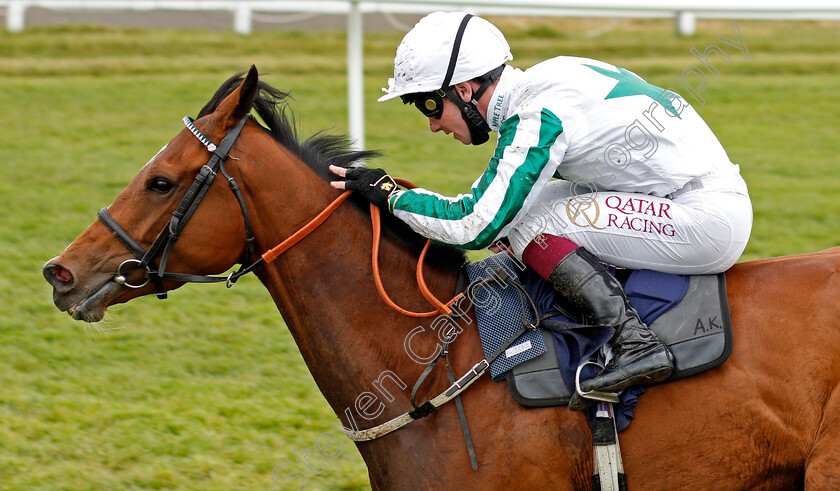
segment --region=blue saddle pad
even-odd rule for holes
[[[470,299],[474,305],[478,327],[485,358],[489,357],[523,327],[522,321],[532,323],[536,320],[531,309],[523,309],[519,295],[514,288],[499,282],[491,282],[486,286],[472,290]],[[510,369],[519,364],[539,356],[546,352],[547,348],[542,334],[534,330],[528,330],[520,336],[499,356],[490,365],[490,373],[494,380],[502,380]],[[506,254],[496,254],[478,262],[467,264],[466,271],[470,282],[491,277],[500,269],[504,270],[514,282],[518,277],[517,268],[521,268]]]

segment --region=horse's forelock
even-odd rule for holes
[[[346,167],[354,162],[374,158],[380,154],[375,151],[352,151],[349,138],[345,135],[332,135],[321,131],[301,142],[298,137],[294,114],[288,105],[287,100],[292,98],[290,92],[281,91],[260,80],[254,103],[254,109],[267,127],[262,127],[277,141],[296,155],[323,178],[328,180],[331,176],[328,170],[329,164]],[[198,114],[197,119],[214,112],[226,97],[232,93],[244,81],[244,72],[240,72],[226,80],[219,88]]]

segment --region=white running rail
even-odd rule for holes
[[[24,30],[26,10],[30,8],[65,10],[121,10],[138,11],[161,10],[202,11],[230,11],[233,18],[233,30],[244,35],[251,33],[254,13],[291,13],[338,14],[347,16],[348,107],[350,135],[357,148],[364,148],[363,71],[363,17],[365,13],[404,14],[424,14],[438,10],[464,10],[478,15],[525,16],[674,18],[678,32],[688,36],[695,32],[697,18],[739,19],[813,20],[840,20],[840,1],[835,0],[682,0],[394,0],[0,0],[0,9],[5,9],[6,27],[11,33]]]

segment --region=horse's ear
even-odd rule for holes
[[[225,131],[232,127],[251,112],[258,89],[258,72],[255,66],[252,65],[240,86],[231,93],[224,99],[215,112],[223,123]]]

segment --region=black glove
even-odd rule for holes
[[[354,190],[359,192],[372,203],[377,206],[389,209],[388,201],[391,196],[398,191],[398,187],[395,181],[382,169],[369,169],[365,167],[358,167],[347,170],[345,184],[346,189]]]

